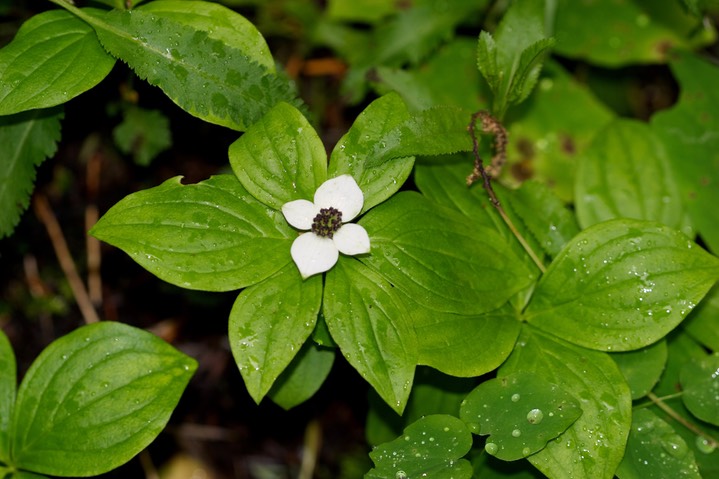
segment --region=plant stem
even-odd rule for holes
[[[501,217],[512,233],[542,273],[546,273],[546,268],[542,262],[523,236],[517,229],[512,221],[506,213],[495,193],[491,184],[492,175],[498,175],[506,159],[507,132],[500,122],[485,111],[479,111],[472,115],[470,123],[467,128],[472,140],[474,161],[474,168],[471,174],[466,179],[468,187],[481,178],[483,186],[487,193],[492,204],[497,210]],[[478,142],[475,131],[477,119],[481,119],[483,131],[494,134],[495,138],[495,154],[490,165],[486,169],[478,150]]]
[[[663,401],[663,399],[658,397],[650,391],[647,396],[653,403],[673,419],[675,420],[692,432],[707,440],[709,445],[714,448],[719,447],[719,441],[706,433],[693,424],[688,421],[680,415]]]

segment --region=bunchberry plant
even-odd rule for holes
[[[229,345],[249,395],[258,403],[268,397],[286,410],[313,397],[340,354],[373,389],[366,429],[374,465],[365,478],[534,477],[538,472],[552,478],[711,477],[719,468],[719,333],[719,241],[717,140],[719,68],[692,52],[716,40],[703,2],[666,0],[659,2],[484,1],[327,2],[326,13],[306,4],[297,20],[312,33],[312,44],[331,49],[349,65],[342,89],[354,103],[376,93],[329,153],[293,83],[280,71],[255,25],[221,4],[199,1],[157,0],[138,5],[106,0],[85,8],[63,0],[50,0],[61,8],[33,16],[0,53],[0,144],[12,160],[0,188],[2,233],[11,232],[32,190],[34,166],[53,154],[60,136],[61,105],[103,81],[118,59],[192,116],[239,133],[228,149],[229,170],[193,184],[178,176],[119,200],[92,228],[89,234],[122,250],[159,279],[186,289],[238,292],[228,320]],[[195,363],[140,333],[108,323],[81,329],[43,356],[26,377],[15,400],[15,377],[4,376],[0,420],[0,468],[13,478],[31,473],[90,476],[118,466],[147,444],[164,424]],[[68,445],[66,459],[47,454],[38,416],[64,420],[48,437],[78,425],[100,431],[104,415],[87,427],[84,397],[102,396],[104,385],[124,384],[129,399],[140,391],[149,405],[160,392],[138,386],[160,368],[175,394],[148,429],[122,423],[107,442],[128,437],[128,447],[104,448],[102,466],[87,466],[87,444],[79,437]],[[668,62],[681,91],[676,105],[643,121],[618,116],[569,73],[573,64],[610,68],[648,62]],[[64,355],[84,355],[81,338],[128,336],[122,368],[86,367],[83,374],[63,370]],[[135,151],[137,123],[162,124],[153,113],[127,107],[115,135],[118,148],[142,162],[167,145],[161,139]],[[172,360],[147,367],[142,345],[151,344]],[[113,344],[97,340],[91,365],[114,354]],[[483,29],[470,39],[453,31],[476,27],[480,16]],[[15,362],[3,346],[4,364]]]

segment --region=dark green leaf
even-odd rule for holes
[[[229,147],[229,157],[233,170],[245,188],[259,201],[277,210],[281,209],[282,205],[295,199],[306,199],[312,201],[315,191],[327,178],[327,162],[324,146],[314,130],[300,111],[287,103],[279,103]]]
[[[323,303],[323,312],[331,334],[347,360],[392,408],[400,414],[405,408],[411,388],[417,357],[417,341],[410,320],[410,312],[394,291],[394,286],[376,272],[352,258],[340,257],[339,262],[326,275]]]
[[[69,12],[53,9],[36,15],[23,24],[13,41],[0,50],[0,115],[7,115],[32,109],[45,108],[62,104],[97,85],[111,70],[115,61],[101,46],[92,28]]]
[[[685,364],[681,371],[680,378],[684,393],[682,397],[684,404],[690,412],[703,421],[719,426],[719,372],[719,353],[707,356],[698,361],[692,361]]]
[[[577,176],[575,199],[578,219],[584,228],[603,221],[621,217],[657,221],[675,229],[682,229],[686,234],[691,235],[691,228],[687,228],[687,218],[676,181],[670,169],[666,153],[660,140],[648,125],[635,120],[616,119],[599,132],[580,160]]]
[[[499,372],[498,377],[520,372],[532,373],[550,383],[555,384],[578,400],[584,414],[554,441],[550,441],[544,449],[528,457],[529,461],[548,477],[570,477],[578,479],[610,479],[623,456],[625,443],[631,424],[631,401],[629,389],[621,373],[608,355],[576,346],[540,331],[530,326],[525,326],[513,353]]]
[[[90,234],[125,251],[137,262],[159,278],[182,287],[210,291],[228,291],[252,285],[270,276],[290,262],[290,246],[295,233],[287,224],[282,214],[265,206],[253,198],[233,175],[218,175],[195,185],[181,185],[179,177],[168,180],[159,186],[129,195],[110,209],[91,230]]]
[[[633,400],[639,399],[647,395],[655,386],[664,370],[667,358],[667,350],[666,341],[662,340],[651,345],[635,351],[616,353],[611,356],[623,374],[631,390],[631,395]]]
[[[421,419],[406,428],[403,435],[392,441],[377,447],[369,454],[376,466],[364,476],[368,479],[404,479],[426,477],[441,479],[469,479],[473,476],[470,463],[462,458],[470,449],[472,441],[470,433],[460,420],[448,415],[432,415]]]
[[[277,379],[270,390],[268,395],[273,401],[284,409],[288,410],[300,404],[313,396],[318,390],[329,374],[335,358],[335,350],[318,346],[312,342],[308,341],[303,346],[290,364]]]
[[[55,341],[43,351],[28,371],[19,389],[15,411],[11,424],[12,462],[19,468],[47,474],[66,476],[89,476],[104,473],[126,462],[146,447],[163,429],[196,367],[197,363],[150,333],[120,323],[104,322],[85,326]]]
[[[709,290],[719,277],[719,260],[699,247],[684,235],[658,223],[621,219],[600,223],[583,231],[569,243],[550,266],[540,281],[526,312],[527,321],[538,327],[579,345],[598,350],[626,351],[643,347],[660,339],[680,323]]]
[[[157,155],[171,146],[172,142],[169,121],[159,110],[147,110],[132,106],[124,111],[123,121],[113,131],[113,137],[116,144],[123,153],[132,155],[136,163],[146,167]]]
[[[6,335],[0,329],[0,464],[8,464],[10,460],[10,440],[8,433],[10,421],[14,408],[16,396],[17,380],[16,376],[17,372],[15,357],[10,343]]]
[[[18,222],[21,214],[27,207],[34,187],[35,169],[47,158],[55,154],[60,136],[60,121],[63,115],[60,107],[52,109],[32,111],[8,116],[0,117],[0,206],[0,238],[10,235]]]
[[[655,479],[674,478],[701,479],[694,456],[686,442],[675,432],[671,426],[647,409],[638,409],[633,414],[631,431],[629,437],[625,456],[616,472],[618,479]]]
[[[719,91],[713,87],[719,82],[719,67],[688,53],[681,53],[670,65],[681,87],[681,94],[678,102],[673,108],[657,114],[652,120],[652,127],[657,131],[667,150],[672,171],[694,226],[711,251],[719,254],[719,210],[716,206],[719,202],[719,136],[709,133],[719,130]]]
[[[517,372],[509,375],[485,381],[472,391],[463,402],[460,409],[460,417],[474,434],[488,435],[484,451],[502,460],[511,461],[523,458],[535,453],[544,448],[548,442],[558,436],[580,417],[582,413],[577,400],[570,394],[541,377],[529,372]]]
[[[501,236],[492,229],[469,223],[464,216],[434,203],[413,192],[403,192],[368,213],[359,223],[368,231],[372,244],[372,253],[360,260],[375,269],[393,285],[397,287],[417,305],[433,311],[466,315],[478,315],[498,308],[513,295],[533,282],[534,276],[514,254]]]
[[[243,291],[238,297],[230,313],[229,338],[233,354],[250,396],[258,403],[262,400],[278,377],[292,361],[313,330],[320,307],[322,294],[322,286],[321,275],[303,281],[294,264],[289,264],[271,277]]]
[[[124,11],[114,10],[109,12],[88,8],[82,10],[66,5],[62,5],[90,24],[95,30],[105,49],[128,64],[140,77],[159,87],[179,106],[189,113],[206,121],[242,131],[257,121],[278,102],[285,101],[299,105],[294,88],[290,82],[257,62],[245,51],[212,36],[205,30],[199,29],[207,26],[194,21],[183,23],[177,20],[177,14],[139,10]]]
[[[683,325],[686,331],[697,341],[713,352],[719,352],[719,285],[715,285],[700,303],[689,315]]]

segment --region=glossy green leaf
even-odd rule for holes
[[[66,476],[89,476],[104,473],[128,461],[147,446],[164,428],[186,385],[197,367],[197,363],[152,334],[120,323],[103,322],[82,327],[55,341],[42,352],[28,371],[19,388],[15,412],[11,421],[12,463],[19,468],[47,474]]]
[[[47,479],[48,476],[37,474],[32,473],[27,471],[12,471],[7,470],[7,473],[12,472],[12,474],[6,478],[9,479]],[[0,473],[4,473],[6,470],[0,465]]]
[[[592,349],[622,351],[636,349],[657,341],[678,325],[709,290],[719,277],[719,260],[699,247],[684,235],[658,223],[621,219],[600,223],[583,231],[569,243],[550,266],[538,285],[526,312],[527,322],[572,342]]]
[[[438,205],[413,192],[403,192],[367,213],[359,222],[368,232],[372,242],[372,253],[360,260],[375,269],[394,286],[398,288],[418,306],[439,312],[472,315],[485,313],[501,306],[514,294],[535,281],[533,274],[513,253],[503,238],[493,230],[468,223],[463,215]]]
[[[35,170],[44,160],[55,153],[60,136],[60,121],[63,115],[60,107],[46,110],[38,110],[0,117],[0,178],[0,211],[0,238],[10,235],[18,222],[21,214],[28,206],[30,197],[34,188]]]
[[[474,434],[488,435],[485,446],[485,452],[502,460],[511,461],[523,458],[535,453],[544,448],[548,442],[558,436],[580,417],[582,413],[577,400],[570,394],[541,377],[529,372],[517,372],[510,375],[488,380],[482,383],[469,394],[463,402],[460,409],[460,417]]]
[[[621,373],[607,354],[576,346],[529,326],[525,326],[513,353],[499,371],[498,378],[519,372],[530,373],[550,383],[555,384],[578,400],[583,413],[565,432],[539,452],[528,457],[529,461],[548,477],[570,477],[578,479],[610,479],[623,456],[625,445],[631,422],[631,401],[629,389]]]
[[[662,340],[651,345],[635,351],[616,353],[611,356],[623,374],[631,390],[631,395],[633,400],[639,399],[647,395],[655,386],[664,370],[667,358],[667,350],[666,341]]]
[[[295,199],[306,199],[312,201],[315,191],[327,178],[327,160],[323,144],[315,131],[300,111],[287,103],[279,103],[229,147],[229,157],[233,170],[245,188],[259,201],[277,210],[281,209],[282,205]]]
[[[713,352],[719,352],[719,284],[714,286],[696,308],[692,311],[683,324],[686,331],[697,341]]]
[[[583,153],[598,130],[612,119],[613,113],[576,80],[555,62],[548,61],[543,70],[542,77],[528,102],[519,105],[508,112],[506,124],[509,135],[507,150],[508,164],[500,178],[507,185],[516,185],[527,179],[535,179],[549,185],[559,197],[566,202],[573,201],[577,157]]]
[[[391,408],[400,414],[404,410],[411,388],[417,357],[417,340],[410,321],[410,312],[394,291],[394,286],[376,272],[352,258],[341,257],[338,263],[326,275],[323,302],[323,311],[330,333],[347,360],[376,391]]]
[[[64,3],[64,7],[90,24],[106,50],[129,65],[141,78],[161,88],[172,101],[189,113],[206,121],[242,131],[260,119],[270,108],[282,101],[299,105],[293,85],[286,79],[253,60],[248,53],[220,39],[213,38],[204,28],[208,25],[192,20],[178,22],[176,12],[165,13],[140,10],[123,11],[115,10],[108,12],[89,8],[81,10]]]
[[[257,283],[270,276],[291,262],[290,251],[291,243],[296,234],[287,224],[281,213],[268,208],[253,198],[233,175],[218,175],[195,185],[182,185],[179,177],[168,180],[159,186],[129,195],[110,209],[90,231],[91,235],[123,250],[142,266],[163,280],[182,287],[210,291],[230,291]]]
[[[716,206],[719,202],[719,137],[706,133],[719,130],[719,93],[714,87],[719,81],[719,67],[688,53],[680,53],[671,63],[672,71],[680,84],[681,90],[679,101],[673,108],[656,114],[652,119],[652,126],[658,133],[668,153],[672,171],[679,186],[683,201],[688,210],[692,224],[712,252],[719,253],[719,210]]]
[[[35,15],[24,23],[11,43],[0,49],[0,115],[7,115],[32,109],[45,108],[62,104],[95,86],[108,75],[115,62],[101,46],[92,28],[69,12],[58,10],[52,10]]]
[[[376,466],[364,476],[368,479],[406,479],[418,477],[430,477],[440,479],[469,479],[473,476],[470,463],[462,457],[469,452],[472,442],[471,435],[460,419],[447,415],[431,415],[421,419],[406,428],[403,435],[392,441],[376,447],[369,455]]]
[[[451,314],[428,310],[422,314],[415,314],[414,326],[417,333],[419,350],[418,364],[429,366],[450,375],[462,377],[480,376],[497,368],[511,353],[520,330],[520,323],[515,312],[510,308],[502,308],[476,316],[472,315]]]
[[[703,421],[719,426],[719,372],[719,352],[705,357],[701,360],[686,363],[679,374],[684,393],[682,397],[684,404],[690,412]]]
[[[607,67],[616,67],[634,63],[657,63],[666,61],[668,52],[674,48],[690,48],[711,42],[715,36],[713,29],[702,24],[701,19],[688,14],[676,0],[634,1],[615,0],[592,2],[577,2],[573,0],[560,0],[558,3],[555,30],[558,41],[554,51],[564,56],[582,59]]]
[[[575,204],[579,221],[584,228],[603,221],[621,217],[657,221],[675,229],[680,229],[687,226],[687,220],[677,184],[669,165],[666,153],[660,140],[648,125],[634,120],[616,119],[599,132],[580,160],[577,174]],[[683,228],[686,234],[691,235],[691,228]]]
[[[348,173],[354,177],[364,194],[363,212],[387,199],[399,189],[410,174],[414,161],[413,157],[393,157],[373,150],[374,145],[399,125],[410,118],[403,100],[397,94],[388,94],[372,102],[357,118],[346,134],[339,140],[331,154],[328,176],[333,177]]]
[[[265,40],[257,28],[243,16],[221,4],[204,1],[178,0],[156,0],[142,6],[139,10],[152,13],[161,17],[166,18],[207,33],[209,38],[217,40],[242,52],[251,60],[259,64],[270,72],[275,72],[275,63]]]
[[[625,456],[615,473],[619,479],[655,479],[674,478],[701,479],[694,456],[686,442],[677,434],[671,426],[647,409],[637,409],[634,413],[632,419],[632,426],[627,445]]]
[[[15,403],[16,396],[17,380],[16,375],[17,373],[16,362],[12,347],[6,335],[0,329],[0,464],[8,464],[10,459],[10,439],[8,435],[9,426]]]
[[[121,152],[132,155],[134,162],[145,167],[160,153],[169,148],[172,144],[169,120],[158,110],[147,110],[132,105],[124,111],[122,122],[112,130],[115,143]]]
[[[319,389],[329,374],[335,359],[335,350],[318,346],[312,342],[307,341],[289,365],[277,379],[268,393],[273,402],[288,410],[302,403],[312,397]]]
[[[230,313],[229,338],[233,354],[250,396],[258,403],[262,400],[278,377],[290,363],[307,339],[314,328],[321,302],[322,292],[322,283],[320,275],[303,281],[294,264],[289,264],[273,276],[241,292]]]

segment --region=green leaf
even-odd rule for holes
[[[577,159],[585,150],[596,133],[613,118],[613,113],[589,92],[587,88],[570,75],[556,62],[548,61],[543,71],[542,77],[530,100],[511,109],[508,113],[506,121],[509,139],[507,150],[508,163],[499,180],[513,187],[528,179],[535,179],[548,185],[566,203],[574,200],[575,176]]]
[[[141,78],[161,88],[170,99],[187,112],[206,121],[241,131],[245,130],[279,102],[284,101],[299,105],[292,83],[253,60],[247,52],[224,42],[224,37],[214,38],[206,30],[198,29],[208,27],[209,23],[201,23],[193,20],[186,23],[177,20],[178,12],[154,12],[142,10],[121,11],[115,10],[109,12],[88,8],[81,10],[64,3],[64,7],[90,24],[95,30],[102,44],[108,52],[127,63]]]
[[[670,477],[675,478],[701,479],[694,456],[686,442],[675,432],[671,426],[647,409],[637,409],[633,414],[631,430],[627,444],[625,456],[615,474],[621,479],[661,479]]]
[[[334,177],[344,174],[348,174],[354,177],[364,194],[363,211],[366,211],[390,197],[400,188],[410,174],[414,161],[414,157],[392,157],[381,151],[375,151],[373,147],[391,131],[409,119],[409,114],[403,100],[396,94],[388,94],[372,102],[357,118],[346,134],[339,140],[331,154],[328,176]]]
[[[616,119],[598,133],[585,153],[580,159],[577,175],[575,201],[578,219],[584,228],[603,221],[620,217],[658,221],[675,229],[682,229],[686,234],[691,235],[691,228],[687,228],[687,219],[677,185],[669,166],[667,155],[659,138],[647,124],[634,120]]]
[[[268,393],[272,401],[287,411],[312,397],[319,389],[329,374],[335,359],[335,350],[318,346],[312,342],[307,341],[289,365],[277,379]]]
[[[681,87],[681,94],[678,102],[673,108],[656,114],[652,119],[652,126],[661,138],[668,153],[672,172],[679,186],[683,201],[688,210],[692,224],[712,252],[719,253],[719,209],[715,207],[719,202],[719,137],[706,133],[719,130],[719,93],[713,86],[719,82],[719,67],[688,53],[679,53],[670,66]]]
[[[684,404],[690,412],[703,421],[719,426],[719,373],[719,352],[705,357],[700,361],[692,361],[685,364],[680,373],[680,379],[684,393],[682,397]]]
[[[326,16],[334,20],[360,22],[374,23],[386,16],[395,12],[401,8],[394,1],[383,0],[360,0],[352,2],[347,2],[344,0],[329,0],[327,4]]]
[[[469,462],[461,458],[469,452],[472,442],[471,435],[460,419],[447,415],[431,415],[421,419],[406,428],[403,435],[392,441],[377,447],[369,454],[376,466],[364,476],[368,479],[405,479],[419,477],[430,477],[438,479],[471,479],[472,469]]]
[[[66,476],[89,476],[104,473],[128,461],[148,445],[163,429],[198,363],[150,333],[119,323],[103,322],[82,327],[55,341],[42,352],[28,371],[19,389],[16,406],[11,425],[12,461],[16,467],[46,474]]]
[[[558,42],[554,50],[562,56],[581,59],[606,67],[615,67],[638,63],[656,63],[665,62],[670,51],[676,49],[692,49],[712,42],[716,36],[713,29],[702,24],[702,20],[686,13],[676,0],[662,0],[635,2],[618,1],[590,2],[586,3],[569,0],[559,0],[555,25]]]
[[[0,464],[8,464],[10,460],[10,439],[8,433],[10,422],[10,418],[13,412],[16,396],[17,380],[16,375],[17,373],[16,362],[12,347],[6,335],[0,329]]]
[[[116,61],[104,51],[91,27],[71,14],[61,10],[52,10],[35,15],[24,23],[11,43],[0,49],[0,76],[3,80],[0,84],[0,115],[7,115],[33,109],[52,107],[66,102],[95,86],[108,75]]]
[[[485,450],[489,454],[506,461],[513,461],[533,454],[544,448],[548,442],[558,436],[580,417],[582,412],[576,399],[558,386],[533,373],[520,371],[500,378],[490,379],[482,383],[469,394],[463,402],[460,409],[460,417],[474,434],[487,435]]]
[[[611,356],[621,371],[631,389],[631,395],[633,400],[639,399],[647,395],[657,383],[664,370],[667,359],[667,350],[666,341],[662,340],[651,345],[635,351],[616,353]]]
[[[326,156],[323,144],[315,131],[300,111],[287,103],[279,103],[229,147],[229,157],[233,170],[243,185],[256,199],[272,208],[279,210],[287,202],[298,199],[312,200],[315,191],[327,178]]]
[[[352,258],[340,257],[338,263],[326,274],[323,311],[330,333],[347,360],[376,391],[392,409],[399,413],[405,408],[411,388],[417,357],[417,341],[410,321],[411,313],[393,290],[394,286],[373,270]]]
[[[120,151],[126,154],[132,154],[136,164],[147,166],[160,153],[169,148],[172,144],[169,120],[158,110],[147,110],[135,106],[131,106],[124,111],[123,121],[113,130],[113,138]]]
[[[252,22],[236,12],[220,4],[204,1],[174,0],[156,0],[142,6],[139,10],[157,15],[207,33],[209,38],[218,40],[225,44],[242,52],[269,72],[275,72],[275,63],[268,46],[262,35]]]
[[[218,175],[195,185],[182,185],[179,177],[168,180],[159,186],[129,195],[111,208],[90,231],[91,235],[123,250],[138,263],[160,279],[185,288],[212,291],[230,291],[258,283],[291,262],[290,247],[295,233],[287,224],[281,213],[270,209],[253,198],[233,175]]]
[[[592,349],[622,351],[637,349],[657,341],[678,325],[709,290],[719,277],[719,260],[699,247],[684,235],[658,223],[621,219],[600,223],[583,231],[570,242],[550,266],[540,281],[526,311],[527,322],[572,342]]]
[[[515,312],[508,306],[479,315],[468,315],[441,313],[429,310],[422,314],[415,312],[414,319],[414,326],[417,333],[419,350],[418,364],[426,365],[453,376],[468,377],[480,376],[499,367],[512,351],[520,330],[520,323]]]
[[[571,477],[577,479],[610,479],[622,458],[631,420],[631,402],[629,389],[621,373],[607,354],[578,347],[526,325],[523,329],[514,351],[499,372],[498,378],[519,372],[530,373],[550,383],[555,384],[578,400],[583,413],[557,440],[549,442],[544,449],[528,458],[533,465],[548,477]]]
[[[54,155],[60,136],[60,121],[63,115],[60,107],[52,109],[38,110],[7,116],[0,117],[0,197],[0,230],[0,238],[10,235],[18,222],[21,214],[28,206],[30,196],[34,188],[35,170],[46,158]]]
[[[270,389],[277,378],[287,367],[305,342],[314,328],[321,302],[322,292],[322,283],[320,275],[303,281],[294,264],[288,264],[273,276],[254,286],[248,288],[239,295],[230,313],[229,332],[230,345],[236,362],[250,395],[258,404]]]
[[[503,238],[492,229],[469,223],[463,215],[434,203],[413,192],[402,192],[369,212],[359,222],[368,232],[372,242],[372,254],[359,259],[377,271],[419,307],[439,312],[467,315],[478,315],[498,308],[513,295],[533,282],[534,276],[514,254]]]
[[[697,341],[713,352],[719,352],[719,284],[716,284],[694,310],[691,312],[683,324],[685,330]]]

